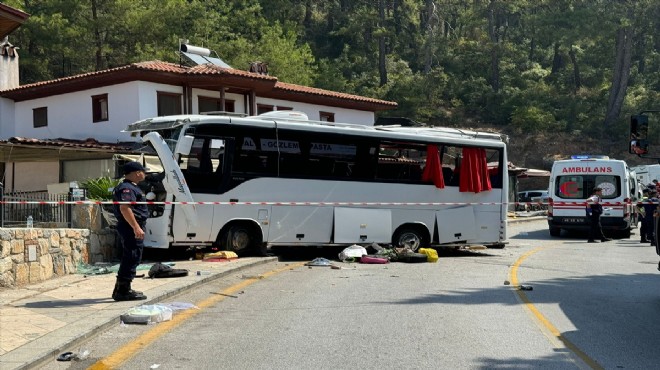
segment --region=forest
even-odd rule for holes
[[[3,2],[32,15],[23,26],[10,35],[10,42],[20,48],[22,84],[52,79],[149,60],[179,61],[176,51],[181,40],[212,50],[233,68],[248,69],[250,61],[267,62],[269,73],[281,81],[396,101],[400,108],[381,115],[406,117],[425,124],[459,127],[486,127],[522,137],[553,135],[560,148],[567,143],[561,137],[580,143],[625,146],[630,115],[643,110],[660,109],[660,2],[654,0],[225,0],[10,0]],[[524,144],[540,150],[533,139]],[[529,162],[521,152],[520,161]]]

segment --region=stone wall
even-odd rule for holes
[[[74,208],[73,226],[78,228],[64,229],[52,229],[0,228],[0,287],[13,287],[40,282],[56,277],[76,273],[78,264],[93,264],[97,262],[109,262],[118,258],[118,248],[116,248],[116,231],[104,225],[98,206],[78,206]]]

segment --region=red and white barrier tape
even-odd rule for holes
[[[153,201],[135,202],[113,201],[95,201],[91,200],[79,201],[19,201],[0,201],[0,204],[25,204],[48,205],[64,205],[68,204],[77,205],[120,205],[124,204],[133,205],[143,204],[152,205],[254,205],[276,205],[299,206],[383,206],[387,205],[398,206],[425,206],[448,205],[500,205],[504,204],[513,205],[550,205],[549,203],[537,202],[480,202],[476,203],[468,202],[227,202],[205,201],[194,202],[168,201]],[[586,202],[554,202],[552,206],[586,206]],[[604,206],[620,206],[634,203],[628,202],[622,202],[604,203],[599,203]],[[657,202],[637,202],[636,205],[649,204],[660,204]]]

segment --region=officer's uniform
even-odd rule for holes
[[[654,214],[657,208],[658,204],[658,199],[654,194],[648,199],[648,203],[644,204],[645,215],[641,223],[645,224],[645,230],[646,234],[644,235],[647,242],[651,243],[651,245],[655,245],[654,220]]]
[[[641,243],[645,243],[650,242],[649,235],[649,230],[652,234],[652,227],[653,229],[652,220],[653,212],[651,209],[651,223],[647,218],[648,214],[647,210],[650,208],[644,203],[649,201],[648,197],[649,191],[648,189],[644,189],[642,198],[638,204],[638,212],[641,217],[640,219],[641,223],[640,229]]]
[[[136,273],[136,269],[141,260],[144,246],[142,239],[136,239],[133,229],[125,219],[119,209],[119,204],[114,204],[114,212],[117,219],[117,230],[121,238],[123,247],[120,267],[117,276],[123,280],[132,281]],[[124,180],[121,184],[114,189],[113,196],[113,200],[124,202],[145,202],[146,198],[145,194],[139,187],[128,180]],[[146,204],[134,204],[131,208],[140,227],[144,230],[148,214],[148,209]]]
[[[142,292],[132,290],[131,285],[132,281],[136,274],[137,267],[141,261],[144,245],[142,238],[136,238],[136,232],[128,221],[121,212],[121,208],[126,205],[114,203],[114,212],[117,219],[117,230],[122,243],[122,255],[119,269],[117,275],[117,279],[113,293],[112,298],[117,301],[143,300],[147,298]],[[113,200],[116,202],[146,202],[146,197],[144,193],[132,180],[141,181],[140,178],[144,179],[143,175],[132,175],[135,171],[141,171],[143,174],[146,170],[139,162],[129,162],[123,166],[124,173],[127,177],[131,173],[131,181],[127,178],[113,190]],[[146,204],[129,204],[130,209],[140,229],[144,232],[146,221],[148,217],[148,208]]]

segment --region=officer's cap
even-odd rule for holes
[[[123,165],[123,172],[125,175],[133,172],[140,171],[146,172],[148,170],[138,162],[129,162]]]

